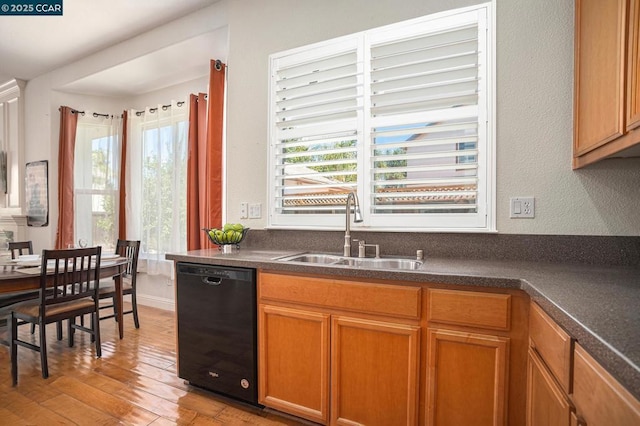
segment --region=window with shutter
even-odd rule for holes
[[[365,221],[354,226],[375,230],[426,229],[459,230],[493,230],[494,167],[493,118],[493,80],[492,3],[420,18],[277,54],[271,55],[270,132],[270,227],[344,227],[345,197],[354,190],[359,196]]]

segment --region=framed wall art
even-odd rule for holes
[[[48,160],[32,162],[26,164],[25,183],[25,195],[27,222],[27,226],[40,227],[47,226],[49,217],[48,182]]]

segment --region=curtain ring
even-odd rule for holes
[[[219,59],[215,61],[215,68],[217,71],[221,71],[222,69],[222,63]]]

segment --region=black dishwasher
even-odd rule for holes
[[[177,283],[176,288],[178,351],[178,376],[197,386],[257,405],[257,355],[256,344],[257,340],[256,305],[256,269],[217,266],[178,262],[177,267]]]

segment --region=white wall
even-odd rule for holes
[[[579,171],[571,170],[573,67],[573,0],[497,0],[497,228],[502,233],[611,235],[640,236],[640,159],[610,160]],[[234,165],[226,171],[228,186],[226,220],[232,222],[239,221],[240,203],[244,201],[263,203],[263,219],[242,220],[254,228],[266,227],[267,190],[266,186],[268,145],[267,130],[268,55],[275,52],[451,8],[467,6],[479,2],[472,0],[439,1],[433,0],[327,0],[320,2],[292,0],[234,0],[229,2],[229,38],[227,126],[227,163]],[[536,219],[509,219],[509,197],[536,196]]]
[[[264,228],[267,223],[267,121],[268,55],[275,52],[451,8],[467,6],[479,0],[454,0],[447,2],[432,0],[327,0],[320,2],[292,0],[226,0],[215,5],[208,13],[175,23],[29,81],[25,90],[25,161],[50,160],[50,225],[45,228],[28,228],[29,237],[42,247],[54,244],[57,219],[57,180],[58,106],[65,104],[75,107],[116,113],[127,107],[141,108],[150,104],[176,99],[183,89],[193,92],[205,89],[206,79],[127,99],[87,97],[60,93],[55,88],[154,49],[216,27],[228,25],[229,37],[227,108],[227,164],[227,200],[226,221],[239,221],[239,204],[244,201],[263,203],[263,218],[245,221],[253,228]],[[571,170],[573,55],[573,0],[497,0],[497,224],[499,232],[545,234],[640,235],[640,159],[611,160],[577,171]],[[508,197],[536,196],[536,219],[508,219]]]
[[[53,71],[28,81],[25,88],[25,162],[44,160],[49,160],[49,226],[40,228],[28,227],[26,237],[33,240],[35,250],[54,246],[58,219],[57,206],[58,193],[57,186],[59,123],[59,106],[64,105],[81,110],[118,114],[129,108],[142,109],[146,106],[169,102],[174,99],[188,101],[188,93],[206,92],[208,81],[206,76],[144,94],[127,97],[90,96],[65,93],[60,90],[65,85],[107,69],[201,34],[226,27],[227,18],[225,2],[221,2],[158,28]]]

